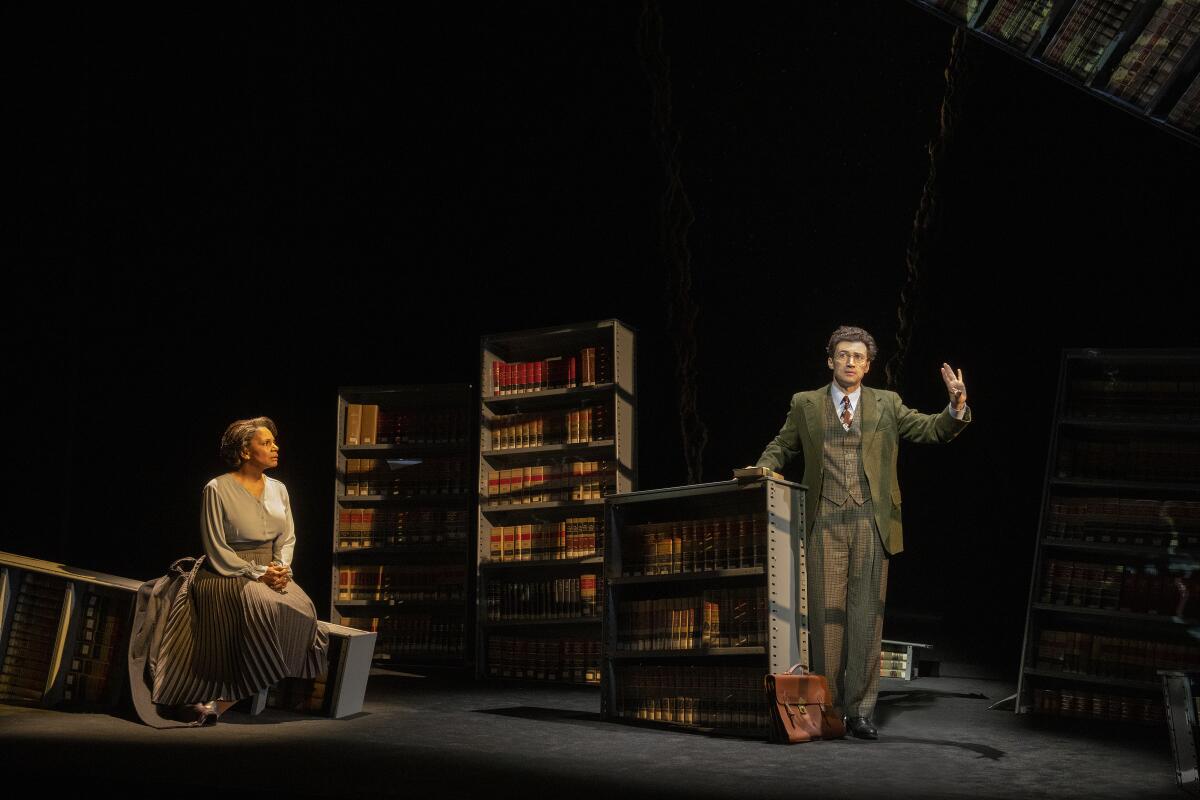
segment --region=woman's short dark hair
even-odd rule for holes
[[[263,416],[235,421],[228,426],[221,438],[220,455],[227,465],[235,469],[241,466],[243,460],[242,455],[243,451],[248,449],[259,428],[265,428],[269,430],[273,437],[278,437],[276,425],[270,418]]]
[[[868,360],[874,361],[879,353],[875,340],[868,331],[859,327],[843,325],[836,329],[831,336],[827,345],[827,354],[831,359],[835,354],[835,348],[839,342],[857,342],[866,345],[868,352]]]

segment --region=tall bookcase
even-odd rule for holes
[[[0,653],[4,653],[0,673],[0,703],[88,711],[113,710],[127,694],[128,678],[126,659],[130,629],[139,582],[8,553],[0,552]]]
[[[794,663],[808,663],[808,605],[804,542],[804,487],[780,479],[761,478],[747,481],[730,481],[617,495],[606,499],[606,539],[604,561],[606,591],[601,697],[602,714],[606,719],[665,724],[748,736],[767,736],[768,726],[762,684],[764,674],[785,672]]]
[[[1162,723],[1163,709],[1159,670],[1200,671],[1200,645],[1189,632],[1200,617],[1200,422],[1200,350],[1083,350],[1064,351],[1030,592],[1017,699],[1017,712],[1128,722]]]
[[[604,497],[636,489],[635,331],[613,319],[482,337],[481,345],[481,384],[478,471],[476,676],[582,684],[599,684]]]
[[[471,662],[470,646],[474,462],[473,387],[467,384],[352,387],[339,388],[338,398],[331,621],[379,634],[373,660],[382,665],[465,667]]]
[[[1200,0],[909,0],[913,4],[935,14],[1048,73],[1193,144],[1200,145]]]

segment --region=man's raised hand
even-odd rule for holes
[[[941,374],[949,394],[951,404],[956,410],[960,410],[966,406],[967,400],[967,393],[961,369],[955,372],[948,363],[942,363]]]

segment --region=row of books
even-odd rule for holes
[[[974,15],[979,4],[980,0],[932,0],[932,5],[940,9],[944,12],[960,20],[966,20]]]
[[[1061,478],[1091,478],[1096,479],[1171,482],[1200,482],[1200,441],[1176,440],[1157,440],[1087,441],[1064,439],[1059,445],[1056,474]]]
[[[465,628],[463,614],[461,610],[456,613],[417,613],[411,612],[369,617],[361,616],[342,617],[342,625],[378,633],[373,657],[378,660],[399,660],[423,656],[452,657],[463,655],[465,647]]]
[[[15,599],[0,678],[0,702],[27,704],[40,704],[46,690],[64,603],[65,581],[33,572],[25,572],[22,577]]]
[[[603,606],[603,583],[596,574],[584,574],[579,576],[530,581],[496,581],[488,583],[486,589],[486,620],[491,621],[518,621],[599,617]]]
[[[489,471],[484,476],[487,488],[486,503],[492,506],[564,501],[598,500],[615,492],[616,478],[616,464],[610,461],[565,461],[556,463]]]
[[[441,458],[427,459],[415,464],[399,465],[393,468],[386,459],[346,459],[345,494],[349,496],[379,496],[409,498],[432,496],[460,495],[471,491],[469,463],[463,458]]]
[[[881,651],[880,668],[880,678],[908,678],[909,658],[907,650],[889,650],[885,648]]]
[[[1135,0],[1078,0],[1072,8],[1047,47],[1042,57],[1045,62],[1058,67],[1081,80],[1087,80],[1099,64],[1102,55],[1121,29],[1127,17],[1136,5]]]
[[[493,392],[494,396],[531,393],[552,389],[573,388],[591,386],[612,382],[611,364],[607,345],[582,348],[577,355],[566,355],[525,362],[504,362],[498,360],[492,363]]]
[[[768,610],[765,585],[756,587],[706,590],[701,595],[620,602],[617,611],[617,650],[632,651],[693,650],[705,648],[766,647]]]
[[[1132,697],[1091,690],[1062,688],[1064,689],[1036,689],[1033,693],[1033,712],[1041,715],[1161,725],[1165,720],[1165,708],[1161,698]]]
[[[1162,0],[1152,17],[1111,74],[1107,89],[1113,95],[1132,103],[1146,111],[1200,35],[1200,0]],[[1200,417],[1200,405],[1193,407]]]
[[[623,551],[628,554],[622,565],[623,575],[665,575],[762,566],[765,562],[767,521],[764,514],[744,514],[740,515],[627,526],[623,539]]]
[[[759,667],[711,666],[630,666],[616,670],[616,715],[622,718],[673,723],[701,727],[749,730],[764,730],[768,727],[767,709],[763,689],[763,669]]]
[[[1200,133],[1200,74],[1196,74],[1179,100],[1168,114],[1168,122],[1184,131],[1194,134]],[[1193,413],[1196,406],[1194,404]]]
[[[1097,677],[1158,683],[1158,670],[1196,671],[1200,666],[1200,647],[1195,646],[1096,634],[1086,632],[1043,629],[1040,633],[1036,657],[1036,668],[1065,673],[1074,673]]]
[[[455,509],[427,509],[403,510],[354,506],[339,509],[338,544],[339,549],[353,549],[375,547],[405,547],[422,548],[443,546],[448,550],[461,550],[468,540],[470,526],[466,511]]]
[[[1070,418],[1118,421],[1200,421],[1200,380],[1116,380],[1074,379],[1069,383],[1067,408]]]
[[[267,707],[305,714],[327,714],[330,697],[327,690],[328,682],[328,674],[311,679],[293,678],[284,678],[268,690]]]
[[[63,703],[85,705],[108,703],[110,696],[110,672],[120,676],[125,666],[124,628],[126,615],[129,610],[129,600],[103,596],[94,591],[89,591],[84,602],[80,629],[64,680]]]
[[[345,430],[343,444],[349,446],[382,444],[465,445],[470,441],[471,429],[470,419],[466,410],[444,409],[394,409],[382,408],[377,404],[358,404],[352,403],[347,405]]]
[[[1164,500],[1107,497],[1054,497],[1050,498],[1047,536],[1090,542],[1153,547],[1200,547],[1200,501]]]
[[[390,603],[410,601],[459,601],[465,597],[466,569],[464,565],[433,565],[405,566],[380,564],[376,565],[341,565],[338,570],[339,576],[337,601],[364,601]]]
[[[546,681],[562,683],[581,683],[598,684],[600,680],[601,646],[598,640],[572,637],[552,639],[504,636],[489,636],[487,644],[487,672],[490,677]]]
[[[504,415],[493,418],[489,423],[491,447],[493,451],[529,448],[563,444],[579,444],[610,438],[609,416],[605,407],[597,405],[577,409],[525,414]]]
[[[1000,0],[981,27],[984,32],[1000,39],[1022,51],[1027,50],[1044,26],[1056,0]]]
[[[1040,595],[1040,603],[1072,607],[1189,617],[1200,615],[1200,572],[1186,577],[1159,570],[1154,564],[1141,566],[1049,559],[1046,564]]]
[[[570,559],[594,556],[599,552],[598,547],[603,541],[603,524],[601,518],[594,516],[569,518],[563,521],[492,527],[490,534],[490,562],[517,562]]]

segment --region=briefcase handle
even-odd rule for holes
[[[803,662],[798,662],[790,667],[785,674],[796,674],[797,669],[800,670],[799,674],[810,674],[810,672],[803,664]]]

